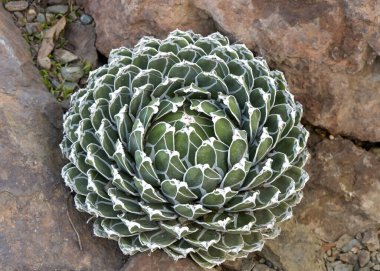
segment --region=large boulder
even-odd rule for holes
[[[380,157],[375,154],[355,145],[351,141],[339,137],[333,140],[323,139],[313,133],[309,145],[311,157],[307,165],[307,170],[310,175],[310,179],[305,188],[303,201],[294,210],[294,218],[283,225],[281,234],[278,238],[267,242],[264,251],[265,256],[288,271],[298,271],[307,270],[320,271],[325,270],[323,259],[323,246],[325,242],[332,243],[344,234],[354,235],[359,232],[378,225],[380,218],[378,206],[380,206],[380,170]]]
[[[376,0],[337,1],[333,0],[300,1],[284,0],[263,1],[259,0],[235,0],[215,1],[199,0],[157,1],[147,0],[135,2],[119,1],[111,5],[107,1],[95,0],[80,0],[88,12],[93,15],[96,23],[97,47],[104,54],[108,54],[111,49],[122,45],[133,46],[142,35],[152,35],[163,39],[172,29],[179,28],[183,30],[191,29],[202,34],[214,32],[216,29],[231,37],[232,41],[244,42],[248,47],[267,59],[271,66],[284,71],[294,94],[304,105],[306,120],[316,126],[324,127],[334,134],[340,134],[366,141],[380,141],[380,81],[378,77],[380,69],[380,45],[379,18],[380,2]]]
[[[85,224],[88,217],[77,212],[72,204],[72,198],[68,189],[64,187],[60,174],[61,167],[64,163],[58,145],[61,139],[62,111],[60,106],[40,81],[39,74],[33,63],[27,46],[11,17],[0,4],[0,125],[1,129],[0,136],[0,260],[1,270],[113,270],[117,270],[123,266],[125,259],[117,247],[116,242],[93,237],[90,224]]]

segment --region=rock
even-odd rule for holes
[[[353,265],[341,263],[339,262],[337,262],[334,266],[334,271],[353,271]]]
[[[242,267],[242,260],[243,259],[239,258],[238,259],[227,261],[222,264],[223,269],[225,269],[229,271],[240,271]]]
[[[53,6],[48,6],[46,9],[47,12],[55,14],[65,14],[68,10],[68,5],[51,5]]]
[[[358,259],[358,255],[353,254],[355,253],[350,252],[346,253],[340,254],[339,258],[342,262],[352,264],[350,265],[355,265],[357,263]]]
[[[360,252],[359,250],[358,257],[360,267],[364,267],[369,261],[370,259],[370,253],[366,250],[361,250]]]
[[[364,237],[363,235],[362,243],[367,247],[369,251],[373,251],[378,250],[380,249],[379,239],[378,236],[378,232],[376,229],[372,228],[364,232]]]
[[[106,1],[92,0],[81,0],[87,14],[91,14],[95,20],[97,37],[96,44],[97,49],[104,55],[108,55],[111,49],[119,47],[123,45],[130,46],[134,46],[143,35],[154,36],[161,38],[166,37],[169,32],[177,28],[183,30],[191,29],[195,32],[202,34],[208,34],[216,31],[215,24],[205,12],[194,6],[193,1],[189,0],[160,1],[150,0],[143,0],[135,2],[119,1],[110,6]]]
[[[341,249],[342,249],[342,247],[346,245],[350,240],[351,242],[352,237],[345,233],[346,234],[344,234],[337,240],[336,244],[336,248]]]
[[[81,23],[85,25],[90,24],[93,20],[93,19],[90,15],[84,14],[83,13],[80,17],[80,19]]]
[[[68,63],[74,61],[78,59],[78,57],[69,51],[68,51],[64,49],[55,49],[54,52],[54,58],[58,61],[62,63]]]
[[[86,223],[88,216],[75,210],[73,200],[60,175],[61,167],[65,164],[58,146],[61,139],[62,111],[60,106],[44,86],[30,56],[29,48],[22,37],[20,31],[14,24],[10,14],[0,4],[0,72],[0,126],[2,131],[0,135],[1,156],[0,163],[0,203],[2,207],[0,211],[0,262],[2,271],[27,270],[105,270],[110,271],[119,270],[124,263],[125,259],[114,241],[94,237],[91,232],[92,225]],[[80,238],[82,250],[80,249],[77,235],[69,221],[71,220]]]
[[[38,13],[37,16],[37,18],[36,18],[39,23],[45,23],[46,21],[45,15],[42,13]]]
[[[13,12],[18,11],[22,11],[28,8],[28,4],[29,5],[27,1],[10,1],[5,4],[5,8],[9,11]]]
[[[307,2],[286,0],[270,1],[255,0],[251,1],[241,0],[212,1],[204,0],[182,0],[158,2],[153,0],[133,1],[120,1],[110,6],[107,1],[95,0],[82,0],[86,11],[94,17],[96,23],[97,39],[97,47],[101,53],[107,55],[111,49],[122,45],[133,46],[142,35],[151,35],[162,38],[170,31],[176,28],[184,30],[191,29],[202,34],[213,32],[217,29],[231,37],[232,41],[244,42],[251,49],[267,59],[271,66],[284,71],[292,91],[304,106],[306,120],[314,125],[326,128],[333,135],[343,134],[364,141],[380,141],[380,82],[378,78],[379,69],[380,37],[378,16],[380,8],[380,2],[376,0],[337,1],[333,0]]]
[[[253,271],[274,271],[274,269],[268,267],[267,265],[263,264],[257,264],[257,266],[256,264],[252,270]]]
[[[27,10],[26,14],[26,18],[28,22],[32,22],[37,15],[37,13],[35,9],[33,8],[31,8]]]
[[[27,23],[25,26],[26,29],[29,35],[31,35],[35,33],[38,33],[42,31],[42,28],[40,24],[38,23]]]
[[[62,67],[61,70],[61,74],[64,79],[71,82],[78,82],[80,78],[84,75],[84,73],[81,67],[73,66],[75,67]]]
[[[305,188],[303,201],[294,210],[298,223],[310,226],[319,238],[332,242],[345,233],[353,236],[364,229],[377,225],[380,220],[380,212],[378,212],[378,206],[380,206],[380,171],[375,169],[380,168],[380,163],[374,154],[353,144],[351,141],[337,137],[334,141],[326,140],[318,141],[312,134],[309,146],[312,153],[309,162],[306,166],[306,169],[310,175],[310,179]]]
[[[295,222],[295,220],[291,220],[281,224],[281,234],[275,239],[271,240],[267,240],[262,253],[268,259],[276,266],[282,267],[284,270],[299,271],[309,270],[318,271],[324,271],[323,255],[321,251],[321,242],[315,233],[312,232],[312,228],[306,226]]]
[[[364,268],[360,268],[359,271],[370,271],[370,268],[368,267],[362,267]]]
[[[66,4],[68,3],[68,0],[47,0],[47,4],[49,5],[53,5]]]
[[[120,271],[136,271],[134,270],[143,271],[178,271],[176,270],[185,271],[203,271],[203,269],[197,265],[190,259],[182,259],[177,261],[173,261],[167,254],[160,250],[149,253],[145,252],[143,253],[139,253],[130,257],[128,261],[125,265]],[[210,271],[215,270],[216,269],[210,269]]]
[[[65,31],[65,38],[68,43],[65,48],[71,51],[76,55],[82,59],[92,64],[92,68],[96,68],[98,64],[98,58],[97,51],[95,45],[96,34],[95,33],[95,29],[93,25],[84,25],[78,22],[70,23],[66,26]]]
[[[342,251],[345,252],[351,251],[354,248],[361,249],[362,247],[362,246],[358,240],[354,239],[351,240],[346,244],[342,247]]]
[[[376,265],[372,267],[372,269],[377,271],[380,270],[380,265]]]

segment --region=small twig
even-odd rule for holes
[[[66,213],[68,218],[71,225],[77,236],[77,238],[80,250],[82,251],[83,250],[82,247],[81,239],[79,234],[74,225],[74,224],[71,219],[68,209],[67,208]],[[69,202],[69,198],[68,196],[68,200]]]

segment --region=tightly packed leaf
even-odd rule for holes
[[[279,235],[279,223],[291,217],[293,206],[299,203],[308,175],[303,169],[308,153],[305,147],[309,132],[300,124],[302,108],[290,93],[282,72],[270,70],[262,58],[256,57],[242,44],[230,44],[226,37],[218,33],[207,36],[176,30],[163,40],[147,37],[142,38],[133,49],[121,48],[111,51],[108,64],[91,72],[87,87],[72,95],[70,107],[64,118],[64,136],[61,146],[62,152],[71,161],[61,170],[65,182],[75,193],[75,202],[77,209],[97,217],[94,223],[94,235],[117,240],[122,253],[131,255],[137,252],[162,249],[176,260],[189,256],[202,267],[210,268],[227,260],[243,257],[262,248],[264,240]]]

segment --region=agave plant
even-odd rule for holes
[[[133,49],[121,48],[111,51],[107,64],[90,73],[87,87],[72,95],[70,107],[64,118],[64,136],[61,146],[62,152],[71,161],[61,170],[65,182],[75,193],[76,208],[97,217],[94,223],[94,235],[117,240],[122,253],[131,255],[137,252],[162,249],[176,260],[189,256],[202,267],[210,268],[227,260],[243,257],[262,248],[264,240],[279,235],[279,223],[291,217],[293,206],[299,203],[308,175],[303,169],[308,153],[305,146],[309,134],[301,124],[302,107],[289,92],[282,72],[270,70],[264,59],[255,56],[242,44],[230,44],[226,37],[218,33],[207,36],[176,30],[163,40],[150,37],[143,37]]]

